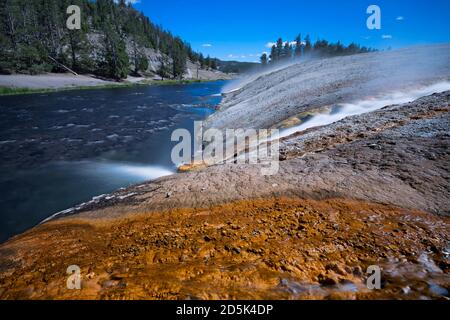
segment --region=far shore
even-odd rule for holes
[[[154,78],[136,77],[129,77],[121,82],[104,80],[87,75],[81,75],[49,73],[50,74],[34,75],[17,74],[11,75],[0,75],[0,96],[39,93],[53,92],[69,90],[103,89],[110,88],[128,87],[138,85],[159,85],[184,84],[200,82],[217,81],[223,79],[199,79],[167,80],[159,80]]]

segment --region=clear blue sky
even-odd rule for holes
[[[450,0],[296,0],[225,0],[130,0],[136,9],[144,12],[154,22],[191,43],[192,47],[196,50],[224,60],[257,61],[262,52],[271,50],[266,47],[267,43],[275,41],[279,36],[286,40],[293,40],[298,33],[309,33],[314,41],[319,37],[334,42],[339,40],[346,44],[353,41],[363,45],[381,49],[390,47],[396,48],[418,44],[450,42]],[[365,9],[372,4],[380,5],[382,16],[382,30],[367,30],[366,23],[368,16]]]

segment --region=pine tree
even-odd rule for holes
[[[185,52],[183,49],[183,44],[180,38],[175,38],[174,42],[173,42],[171,51],[172,65],[172,74],[174,79],[177,79],[182,80],[184,74],[186,70],[186,63],[187,57]]]
[[[208,55],[206,59],[205,60],[205,66],[207,70],[211,67],[211,59],[209,55]]]
[[[89,59],[90,45],[87,38],[87,35],[89,31],[89,27],[86,19],[81,19],[81,30],[69,30],[66,28],[62,28],[63,35],[63,43],[67,43],[69,49],[68,53],[70,57],[70,63],[71,69],[80,72],[87,72],[92,68],[92,63]],[[84,1],[78,0],[66,0],[62,2],[61,10],[62,9],[66,8],[70,5],[75,4],[79,6],[83,12],[88,11],[88,7]],[[61,17],[61,24],[65,25],[67,16],[63,15]]]
[[[14,36],[11,31],[11,10],[9,1],[0,1],[0,74],[9,73],[15,70],[13,48],[17,46],[14,42]]]
[[[211,69],[216,70],[217,68],[217,60],[215,59],[211,59]]]
[[[106,25],[105,27],[104,46],[103,50],[102,59],[100,63],[103,67],[103,71],[111,78],[118,80],[126,78],[129,73],[129,59],[126,50],[125,43],[116,33],[112,31],[112,25]]]
[[[278,55],[277,48],[274,44],[271,49],[270,60],[271,58],[271,63],[276,63],[278,60]]]
[[[199,61],[201,68],[204,68],[205,66],[205,59],[203,55],[203,54],[200,53],[199,57]]]
[[[308,34],[305,38],[305,45],[304,50],[305,54],[306,54],[310,52],[311,52],[312,47],[311,40],[309,35]]]
[[[157,73],[161,78],[163,82],[166,79],[164,78],[169,78],[170,74],[169,64],[167,56],[163,55],[160,55],[158,59],[160,64],[158,70],[157,69]]]
[[[145,72],[146,72],[149,67],[149,63],[148,59],[146,55],[141,53],[142,54],[139,54],[138,58],[135,62],[135,74],[139,74],[140,71]]]
[[[280,38],[277,40],[276,47],[276,51],[277,59],[275,60],[278,60],[282,59],[283,53],[283,42],[282,38]]]
[[[260,58],[261,63],[264,67],[265,66],[268,64],[268,58],[266,53],[263,53],[261,57]]]
[[[295,50],[294,54],[296,58],[300,58],[302,54],[302,44],[301,35],[299,34],[296,38],[295,40],[296,44]]]
[[[289,60],[292,56],[292,47],[289,42],[286,42],[282,52],[283,59]]]

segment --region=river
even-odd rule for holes
[[[124,88],[71,91],[53,93],[0,97],[0,242],[25,231],[53,214],[117,189],[173,173],[176,169],[170,158],[171,149],[177,142],[171,142],[171,132],[179,127],[193,130],[193,121],[203,119],[214,112],[214,108],[220,101],[220,93],[225,81],[167,86],[141,86]]]

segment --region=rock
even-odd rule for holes
[[[241,253],[241,249],[236,247],[234,247],[233,250],[234,253],[239,254]]]
[[[401,288],[403,294],[407,295],[408,294],[411,292],[411,288],[408,286],[404,287],[402,287],[402,290]]]
[[[328,286],[333,286],[337,284],[338,283],[337,279],[332,276],[326,275],[321,274],[320,276],[319,274],[318,280],[321,285]]]
[[[342,267],[337,264],[333,263],[326,266],[326,270],[331,270],[335,272],[336,274],[341,275],[346,275],[347,273]]]
[[[449,296],[449,291],[445,288],[436,284],[430,284],[429,287],[430,292],[435,295],[440,296],[450,297]]]
[[[355,267],[353,269],[353,274],[356,276],[361,277],[363,273],[363,271],[361,267],[359,266]]]
[[[106,280],[108,281],[104,281],[102,284],[102,287],[107,289],[110,288],[114,287],[116,284],[116,282],[111,280]]]
[[[113,274],[112,276],[111,274],[111,279],[114,280],[120,280],[128,277],[128,274]]]

